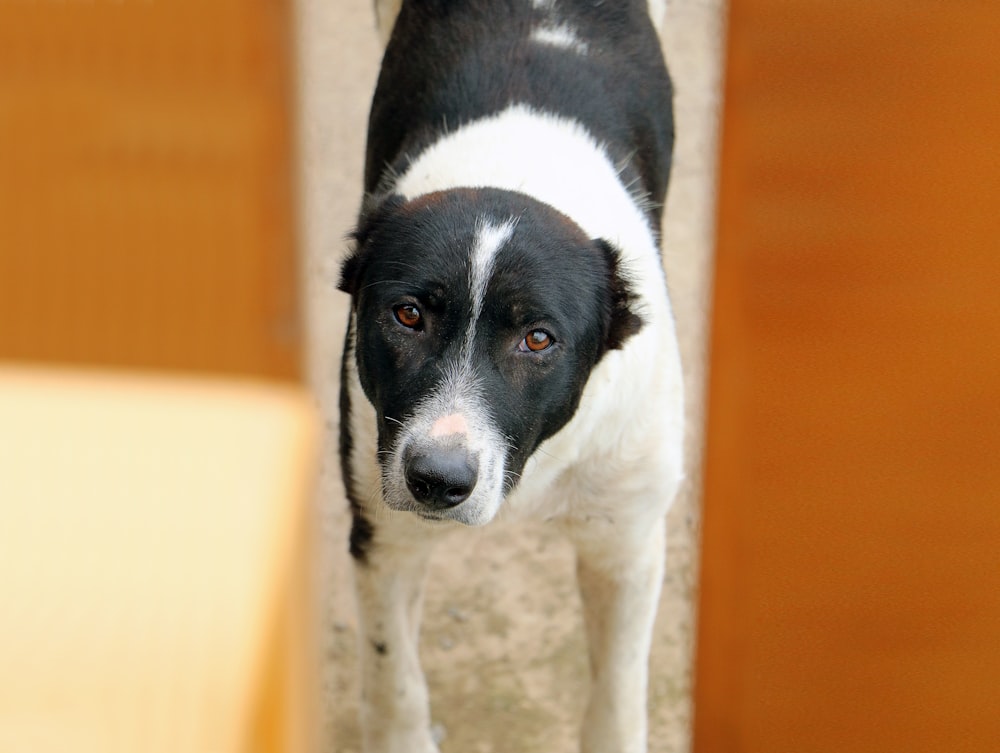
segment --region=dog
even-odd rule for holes
[[[362,206],[339,284],[352,299],[342,363],[340,455],[352,522],[349,541],[359,613],[363,740],[366,753],[433,753],[428,694],[416,651],[423,582],[430,550],[446,534],[507,521],[542,520],[564,533],[575,546],[592,678],[580,736],[585,753],[638,753],[646,750],[648,656],[665,559],[665,515],[683,480],[683,385],[675,328],[660,256],[661,213],[670,173],[673,143],[672,88],[646,0],[404,0],[378,0],[380,25],[388,41],[370,113]]]

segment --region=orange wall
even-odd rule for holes
[[[292,233],[289,4],[282,0],[174,0],[163,2],[0,2],[0,357],[291,376],[299,372],[296,282]]]
[[[957,0],[947,3],[896,0],[730,0],[704,506],[703,568],[696,678],[695,753],[864,753],[998,750],[1000,734],[1000,4]]]

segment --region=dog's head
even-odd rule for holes
[[[356,331],[354,354],[360,383],[378,418],[378,451],[384,498],[391,508],[472,525],[489,523],[519,478],[528,457],[574,415],[591,370],[608,350],[617,348],[642,325],[619,267],[618,253],[606,241],[589,239],[575,223],[550,207],[522,194],[495,189],[454,189],[407,200],[392,195],[364,212],[355,237],[355,248],[343,267],[341,289],[351,294]]]

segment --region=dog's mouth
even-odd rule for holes
[[[450,522],[450,519],[437,514],[422,510],[413,510],[412,512],[424,521],[440,524]]]

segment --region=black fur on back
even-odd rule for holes
[[[674,134],[671,84],[644,0],[559,0],[552,11],[536,10],[530,0],[405,0],[386,51],[370,114],[364,190],[374,194],[424,149],[444,133],[517,103],[578,121],[602,144],[622,171],[622,181],[642,200],[651,226],[659,236],[661,210],[669,177]],[[587,47],[586,55],[530,40],[534,27],[567,24]]]

